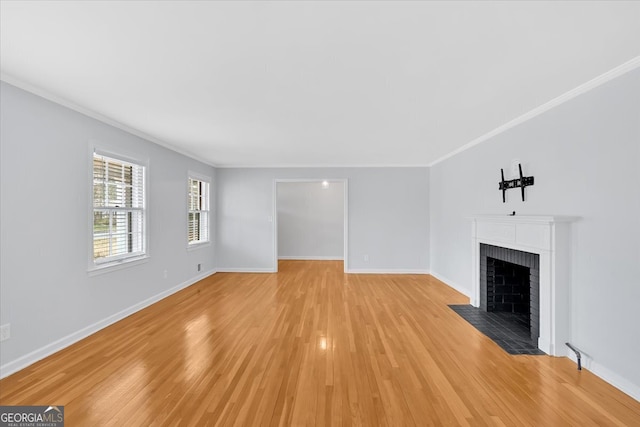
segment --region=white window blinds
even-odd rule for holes
[[[93,160],[93,259],[95,264],[102,264],[115,261],[121,261],[128,258],[140,256],[145,254],[145,197],[144,190],[145,168],[141,165],[112,158],[94,153]]]
[[[193,244],[209,242],[209,182],[190,177],[188,184],[188,243]]]

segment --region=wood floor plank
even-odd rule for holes
[[[64,404],[67,425],[266,426],[411,426],[470,425],[475,426],[640,425],[640,403],[586,371],[578,372],[568,359],[543,356],[510,356],[448,308],[447,304],[465,304],[468,299],[429,275],[344,275],[341,261],[281,261],[278,274],[218,273],[133,315],[21,371],[0,381],[0,405]]]

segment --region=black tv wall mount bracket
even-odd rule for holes
[[[523,176],[521,164],[518,164],[520,178],[505,181],[504,176],[504,171],[505,170],[501,169],[501,182],[499,182],[499,188],[502,192],[503,203],[506,203],[506,190],[514,188],[521,188],[522,201],[525,201],[525,187],[529,186],[534,185],[534,176],[526,177]]]

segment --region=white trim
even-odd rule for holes
[[[93,154],[100,156],[107,157],[117,161],[130,164],[133,166],[141,166],[148,167],[149,160],[148,156],[136,155],[136,153],[128,152],[125,150],[122,152],[102,148],[108,144],[103,144],[100,140],[92,139],[88,139],[92,150],[91,156],[93,160]]]
[[[273,223],[272,227],[273,237],[273,246],[272,250],[273,256],[273,271],[278,272],[278,243],[277,186],[278,183],[311,183],[327,181],[343,184],[343,240],[344,272],[348,273],[348,222],[349,218],[348,211],[348,179],[344,178],[338,178],[334,179],[328,178],[306,178],[294,179],[274,179],[272,188],[273,212],[271,219]]]
[[[571,327],[570,305],[571,297],[571,223],[579,217],[546,215],[517,217],[505,215],[480,215],[473,218],[471,230],[471,277],[472,289],[471,306],[480,307],[480,245],[485,244],[538,254],[539,258],[539,326],[538,348],[552,356],[566,356],[565,343],[571,340]]]
[[[477,214],[466,218],[470,220],[476,220],[496,222],[505,222],[505,218],[510,223],[539,224],[562,223],[568,223],[577,221],[582,218],[578,216],[556,215],[525,215],[493,214]]]
[[[186,197],[187,225],[186,229],[187,251],[189,251],[208,246],[211,244],[212,226],[211,203],[211,191],[212,177],[189,170],[187,176],[187,190]],[[191,190],[190,183],[191,180],[200,181],[206,184],[206,201],[207,209],[197,211],[201,213],[206,211],[207,221],[207,240],[201,240],[190,242],[189,239],[189,229],[190,199],[189,194]]]
[[[343,261],[344,259],[343,257],[337,256],[278,256],[279,261],[280,260],[307,260],[330,261]]]
[[[240,267],[236,268],[232,267],[227,268],[223,267],[219,267],[215,269],[219,273],[278,273],[271,268],[248,268]]]
[[[606,83],[611,80],[640,67],[640,55],[630,60],[561,95],[545,103],[477,138],[468,143],[428,164],[429,168],[445,160],[471,148],[487,140],[533,118],[593,89]]]
[[[206,241],[205,241],[194,243],[189,243],[186,249],[188,252],[196,250],[203,248],[210,247],[212,244],[210,240]]]
[[[201,156],[176,147],[171,144],[164,141],[153,136],[124,124],[114,119],[110,118],[88,108],[79,105],[61,96],[52,93],[46,90],[4,73],[0,73],[0,80],[45,99],[75,111],[86,116],[119,129],[133,135],[154,143],[175,152],[213,167],[218,167],[214,164],[203,160]]]
[[[104,265],[97,264],[87,270],[88,277],[91,277],[103,274],[128,268],[136,266],[145,263],[149,261],[150,257],[149,255],[143,255],[139,257],[134,257],[124,258],[117,261],[112,261],[102,264]]]
[[[277,185],[279,181],[274,178],[272,186],[272,209],[273,209],[271,218],[272,226],[272,240],[273,244],[272,253],[273,260],[272,261],[272,268],[274,272],[278,272],[278,234],[277,217],[278,219],[277,210]],[[291,182],[289,181],[282,181],[285,182]]]
[[[608,383],[612,385],[640,402],[640,386],[633,383],[624,377],[616,373],[596,362],[589,356],[581,351],[581,359],[583,368],[588,370]],[[470,298],[469,290],[463,289],[458,285],[442,276],[432,271],[430,275],[452,288]],[[567,348],[564,352],[559,352],[559,356],[566,356],[576,364],[577,360],[573,352]]]
[[[640,386],[633,383],[624,377],[614,372],[593,360],[590,356],[586,355],[581,350],[581,360],[583,369],[586,369],[603,380],[640,402]],[[577,364],[577,360],[575,354],[567,348],[567,357]]]
[[[345,273],[350,274],[377,274],[375,275],[383,274],[395,274],[418,275],[428,275],[430,274],[429,270],[415,269],[350,269]]]
[[[268,169],[276,168],[287,169],[302,168],[306,169],[311,168],[333,168],[337,169],[342,168],[425,168],[429,167],[429,164],[262,164],[228,164],[226,165],[218,164],[214,167],[224,169],[232,168],[245,169],[257,169],[261,168]],[[290,182],[299,182],[297,179]]]
[[[175,293],[194,284],[203,279],[216,273],[216,270],[210,270],[184,282],[176,286],[144,300],[114,314],[55,341],[44,346],[5,364],[0,366],[0,379],[10,375],[31,365],[109,326]]]
[[[431,271],[430,275],[439,281],[451,288],[462,294],[471,300],[471,290],[466,288],[451,280],[443,276],[438,273]]]
[[[212,181],[212,177],[201,173],[190,170],[188,170],[188,178],[191,178],[209,183],[210,185]]]
[[[87,186],[89,204],[87,217],[88,229],[88,238],[87,255],[88,259],[87,272],[91,276],[138,265],[146,261],[151,255],[150,251],[148,227],[150,216],[148,205],[150,176],[151,170],[149,157],[135,151],[123,150],[110,151],[111,146],[91,137],[87,140],[88,154],[88,163]],[[103,262],[96,263],[93,257],[94,241],[93,225],[95,209],[94,205],[93,168],[94,155],[109,157],[115,160],[143,167],[143,189],[144,193],[143,202],[143,243],[144,250],[140,254],[133,256],[128,256]]]
[[[344,237],[343,256],[343,271],[347,272],[348,266],[348,242],[349,234],[348,229],[349,219],[348,206],[349,208],[348,197],[348,192],[349,182],[347,178],[343,182],[343,206],[344,210],[343,233]]]
[[[370,164],[366,165],[358,164],[325,164],[321,165],[313,164],[275,164],[267,165],[245,164],[215,164],[202,159],[202,157],[179,148],[157,138],[84,107],[78,105],[66,99],[4,73],[0,73],[0,80],[48,100],[56,103],[92,118],[159,145],[180,154],[216,168],[409,168],[430,167],[458,154],[528,120],[595,88],[613,79],[640,67],[640,56],[636,56],[630,60],[543,104],[479,137],[427,164]]]

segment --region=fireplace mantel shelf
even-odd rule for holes
[[[469,218],[474,220],[496,222],[525,223],[545,223],[545,224],[557,222],[574,222],[580,219],[580,217],[574,216],[552,215],[509,215],[487,214],[478,214],[470,217]]]
[[[476,215],[472,217],[472,244],[473,292],[471,300],[472,305],[479,307],[480,290],[479,251],[480,244],[485,244],[532,253],[539,254],[540,266],[539,277],[540,291],[540,335],[538,339],[538,347],[549,355],[566,356],[566,351],[564,343],[569,341],[571,329],[569,308],[571,284],[571,223],[581,218],[573,216],[547,215]]]

